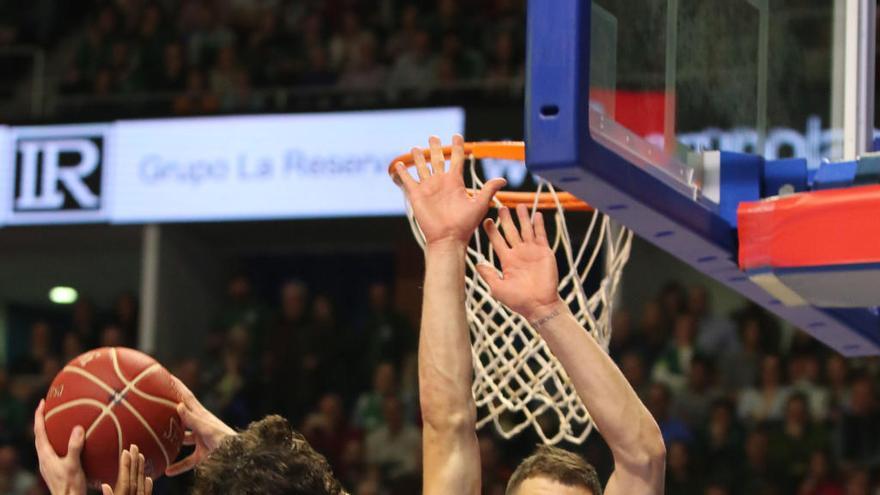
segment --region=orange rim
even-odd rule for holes
[[[546,193],[501,191],[495,194],[495,199],[506,207],[513,208],[520,204],[524,204],[530,207],[535,206],[539,209],[557,209],[557,197],[560,206],[567,211],[592,211],[592,207],[585,202],[568,192]],[[497,141],[495,142],[469,142],[464,144],[465,155],[477,159],[490,158],[519,161],[525,161],[525,147],[523,142],[511,141]],[[394,158],[388,168],[389,175],[393,178],[396,174],[394,167],[397,162],[401,162],[409,168],[415,165],[411,154],[403,154]],[[449,160],[451,156],[452,146],[443,146],[442,151],[445,159]],[[430,161],[430,150],[426,149],[422,151],[426,159]]]

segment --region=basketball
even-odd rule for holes
[[[132,349],[117,347],[103,347],[82,354],[72,360],[55,376],[46,396],[45,423],[48,437],[55,451],[62,456],[66,454],[70,432],[79,424],[85,429],[85,443],[81,458],[83,467],[89,482],[115,484],[120,452],[133,444],[137,445],[145,458],[145,474],[155,479],[163,474],[167,465],[173,462],[179,452],[183,437],[183,430],[176,409],[178,398],[168,371],[148,355]]]

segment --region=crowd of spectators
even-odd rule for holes
[[[877,399],[878,359],[845,359],[800,331],[789,331],[762,311],[749,305],[729,317],[712,312],[708,290],[671,283],[641,308],[622,308],[615,313],[610,353],[660,425],[668,450],[667,495],[780,494],[815,495],[874,495],[880,492],[880,403]],[[259,297],[246,275],[236,275],[226,285],[226,299],[200,351],[168,365],[222,419],[238,428],[271,412],[287,417],[332,464],[336,473],[353,494],[411,494],[419,492],[421,426],[418,411],[416,359],[417,326],[394,306],[390,286],[379,282],[363,288],[362,310],[339,311],[331,298],[296,280],[281,285],[274,301]],[[29,432],[31,413],[61,364],[90,346],[135,344],[137,305],[133,295],[121,295],[108,315],[100,318],[90,303],[82,301],[72,308],[69,326],[53,329],[45,320],[34,321],[27,350],[0,371],[0,493],[42,494]],[[478,432],[485,494],[500,495],[514,466],[533,448],[536,440],[527,434],[511,442],[499,439],[490,426]],[[584,446],[566,446],[583,454],[606,477],[612,466],[609,451],[595,433]],[[187,477],[157,482],[156,494],[186,493]]]
[[[184,114],[223,111],[255,111],[266,107],[267,99],[254,88],[337,87],[357,104],[361,93],[379,91],[388,95],[429,96],[433,88],[454,86],[458,83],[521,81],[524,62],[524,0],[489,0],[467,3],[457,0],[427,0],[411,2],[392,0],[353,1],[283,0],[116,0],[100,6],[88,21],[64,73],[60,89],[67,94],[128,95],[135,93],[173,93],[172,110]]]

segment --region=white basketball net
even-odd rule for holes
[[[477,426],[481,427],[492,421],[501,437],[509,439],[532,426],[545,444],[552,445],[564,440],[578,444],[583,443],[594,428],[589,413],[576,393],[565,371],[526,319],[510,310],[491,296],[489,287],[474,268],[483,259],[497,266],[492,246],[477,231],[468,249],[466,273],[466,309],[470,331],[475,372],[473,391],[479,414]],[[548,238],[557,257],[560,273],[559,292],[578,320],[594,337],[607,352],[610,337],[612,308],[622,272],[630,253],[632,232],[613,224],[607,216],[598,211],[568,213],[569,217],[584,222],[587,230],[583,240],[576,248],[572,243],[563,208],[553,186],[539,178],[538,193],[550,192],[557,203],[553,222],[548,222]],[[587,294],[584,285],[592,270],[603,270],[596,262],[604,249],[604,274],[595,293]],[[424,248],[424,237],[408,205],[408,215],[416,240]],[[476,189],[483,188],[483,183],[476,174],[476,160],[471,157],[469,174]],[[536,214],[537,200],[531,213]]]

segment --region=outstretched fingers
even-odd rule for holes
[[[529,217],[528,207],[524,204],[518,204],[516,207],[517,216],[519,221],[521,239],[528,244],[534,241],[534,234],[532,225],[532,221]]]
[[[431,167],[434,174],[441,174],[445,173],[445,163],[446,161],[442,149],[442,143],[439,137],[435,136],[431,136],[429,139],[429,143],[431,163]]]
[[[463,137],[459,134],[455,134],[452,138],[452,149],[450,159],[449,173],[457,175],[462,175],[463,171],[465,158]]]
[[[513,248],[522,243],[522,239],[518,230],[514,222],[509,209],[506,207],[499,208],[499,218],[503,231],[504,237],[512,248]]]
[[[411,151],[411,155],[416,167],[420,180],[424,180],[432,175],[427,165],[424,155],[423,151],[418,147],[414,147]]]
[[[497,253],[503,264],[511,249],[508,245],[506,240],[502,236],[495,222],[491,219],[486,219],[482,224],[494,251]]]
[[[411,176],[403,162],[395,162],[395,168],[397,181],[404,189],[409,194],[413,193],[418,184],[418,182]]]
[[[539,211],[534,217],[533,224],[535,240],[538,244],[549,247],[549,243],[545,227],[544,218],[544,214]]]

